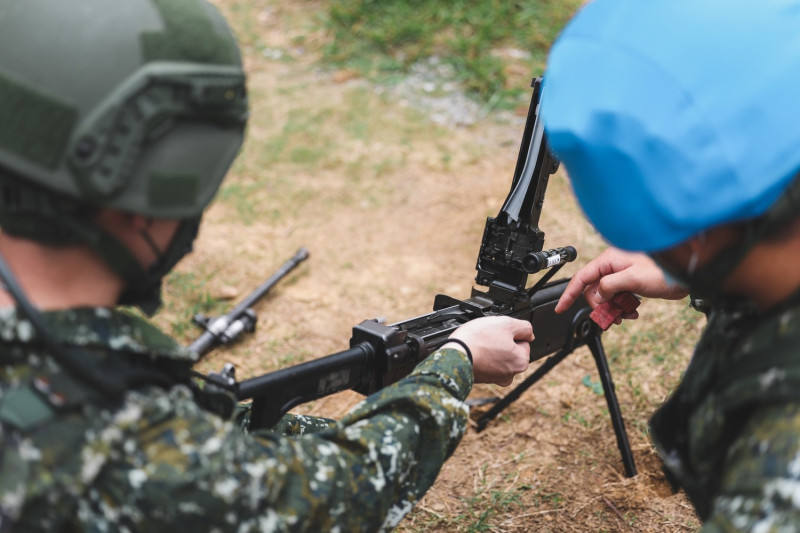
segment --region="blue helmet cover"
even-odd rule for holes
[[[624,249],[650,252],[672,247],[714,226],[760,216],[775,202],[800,168],[800,0],[595,0],[584,7],[565,28],[551,49],[544,83],[541,113],[550,145],[565,166],[577,198],[590,221],[609,243]]]

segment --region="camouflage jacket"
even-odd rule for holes
[[[667,471],[687,493],[703,522],[703,531],[800,531],[800,298],[794,297],[789,302],[766,314],[760,314],[744,303],[719,305],[709,313],[709,322],[678,388],[651,420],[651,432]]]
[[[226,419],[200,408],[188,384],[180,382],[193,361],[192,355],[142,319],[118,311],[84,309],[42,314],[53,337],[74,357],[54,356],[43,348],[30,324],[8,309],[0,311],[0,525],[15,531],[238,531],[340,531],[385,531],[393,528],[429,488],[466,429],[468,409],[463,402],[472,385],[472,370],[465,356],[458,350],[441,350],[422,362],[410,376],[364,400],[340,421],[316,433],[289,437],[265,430],[243,433],[232,418]],[[105,374],[109,379],[127,373],[117,394],[94,383]]]

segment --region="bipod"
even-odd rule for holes
[[[604,348],[601,341],[601,330],[594,324],[582,344],[587,344],[592,354],[598,371],[621,456],[626,476],[631,478],[637,474],[636,468],[620,409]],[[477,420],[476,431],[481,432],[486,428],[487,424],[524,392],[543,377],[559,363],[572,353],[577,346],[573,346],[561,350],[548,358],[527,378],[504,397],[497,400],[490,409]]]

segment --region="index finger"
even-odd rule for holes
[[[580,296],[589,286],[597,282],[601,279],[603,274],[598,266],[592,261],[582,268],[572,277],[560,298],[555,308],[555,313],[561,313],[567,310]]]

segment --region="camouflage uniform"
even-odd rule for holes
[[[179,384],[194,361],[191,354],[140,318],[122,312],[88,308],[42,314],[57,341],[79,352],[84,370],[117,371],[109,379],[126,373],[128,389],[115,395],[83,382],[41,347],[30,324],[8,309],[0,311],[0,420],[2,427],[0,467],[0,519],[20,531],[340,531],[387,531],[396,525],[433,483],[443,463],[453,451],[466,429],[468,409],[463,402],[472,385],[472,368],[460,350],[441,350],[424,361],[407,378],[367,398],[337,423],[314,433],[289,437],[265,430],[241,432],[233,417],[224,418],[202,409],[187,381]],[[174,383],[164,385],[165,374]]]
[[[665,463],[665,469],[686,492],[704,523],[702,531],[798,531],[800,527],[800,297],[795,296],[786,304],[766,314],[759,314],[745,304],[728,304],[718,306],[710,312],[708,324],[682,381],[673,395],[651,420],[653,438]]]

